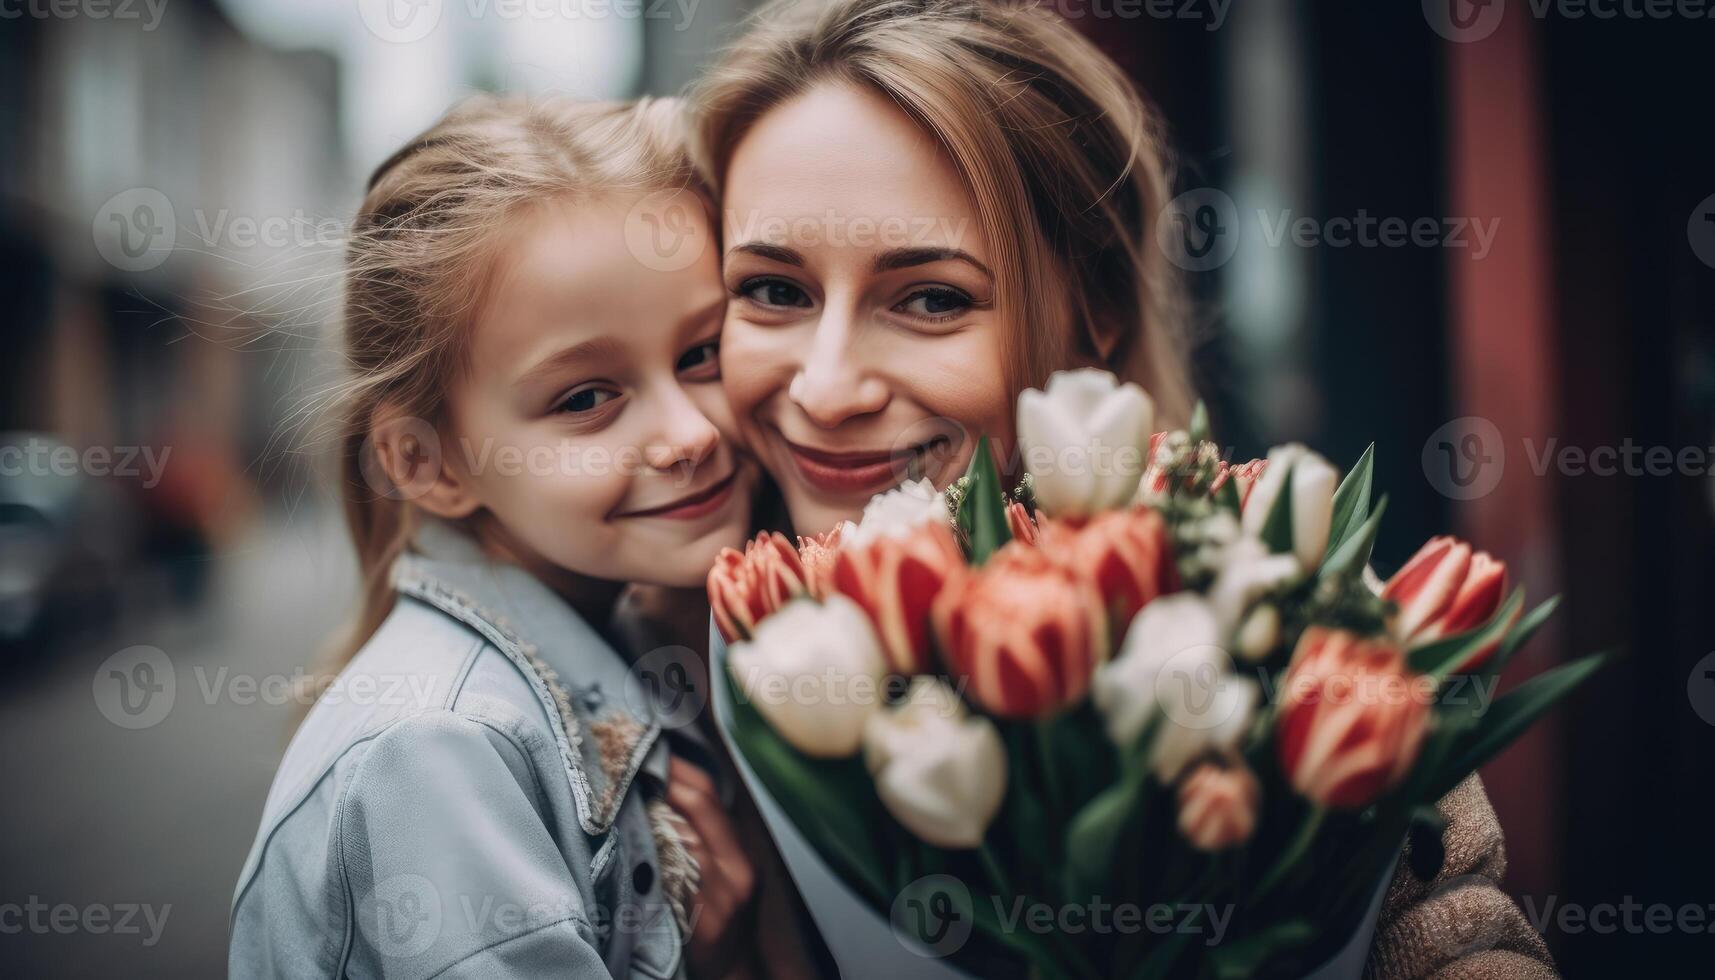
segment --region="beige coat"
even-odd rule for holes
[[[1443,840],[1446,859],[1438,876],[1428,884],[1417,879],[1403,860],[1388,890],[1366,972],[1367,980],[1543,980],[1558,977],[1543,938],[1533,929],[1516,903],[1499,886],[1506,869],[1503,834],[1478,776],[1472,775],[1437,805],[1447,822]]]

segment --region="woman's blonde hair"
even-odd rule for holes
[[[1114,63],[1049,9],[1010,0],[776,0],[757,12],[740,38],[692,91],[698,162],[712,188],[721,189],[733,150],[753,122],[773,107],[830,79],[867,85],[885,94],[938,139],[967,184],[994,259],[999,307],[1013,325],[1005,354],[1012,391],[1042,384],[1053,370],[1094,362],[1151,392],[1163,423],[1186,423],[1194,397],[1181,337],[1184,303],[1176,269],[1150,240],[1171,190],[1161,122]]]
[[[482,96],[467,100],[381,165],[371,178],[348,241],[343,290],[344,351],[349,377],[342,385],[336,411],[343,504],[363,580],[361,607],[351,633],[336,651],[336,670],[374,633],[394,605],[390,566],[408,545],[416,520],[415,508],[380,477],[370,436],[382,410],[439,427],[444,424],[443,397],[464,362],[470,323],[484,296],[504,231],[528,209],[556,199],[587,198],[609,193],[688,189],[702,193],[686,152],[682,110],[670,100],[601,103]]]

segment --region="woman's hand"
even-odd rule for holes
[[[753,976],[749,955],[753,949],[755,873],[722,806],[710,776],[703,770],[676,757],[671,760],[667,800],[689,825],[685,843],[700,870],[700,883],[692,909],[693,925],[687,948],[691,976],[703,980],[723,980]]]

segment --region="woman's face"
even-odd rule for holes
[[[960,176],[934,139],[885,97],[865,88],[828,82],[763,114],[736,146],[723,190],[724,280],[730,296],[721,354],[723,383],[743,438],[779,483],[796,532],[820,534],[844,519],[857,519],[870,496],[911,477],[926,476],[943,488],[963,473],[980,434],[1011,446],[1011,400],[1003,374],[1003,325],[996,309],[991,254]]]

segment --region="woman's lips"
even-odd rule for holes
[[[691,520],[703,517],[720,509],[731,498],[738,471],[736,467],[726,477],[707,488],[682,498],[670,504],[659,507],[623,513],[617,516],[628,518],[644,517],[680,520]]]
[[[918,447],[896,452],[836,452],[799,445],[781,437],[799,473],[807,483],[825,492],[842,495],[855,495],[878,492],[896,486],[910,474],[913,460],[924,447]]]

